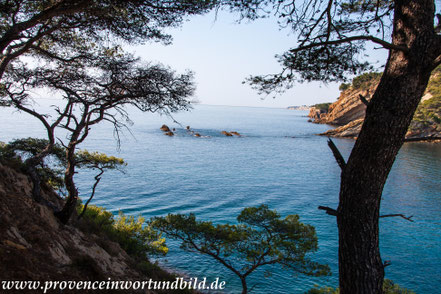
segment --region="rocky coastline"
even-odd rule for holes
[[[95,232],[90,230],[90,223],[83,219],[78,220],[76,215],[68,225],[62,225],[47,206],[34,202],[31,196],[32,184],[28,176],[20,171],[0,163],[0,236],[0,259],[4,266],[0,268],[0,275],[4,281],[41,281],[42,285],[46,281],[81,281],[85,283],[89,281],[145,281],[150,279],[158,281],[175,281],[175,275],[150,262],[147,257],[142,261],[130,255],[117,243],[109,239],[104,232]],[[42,197],[56,207],[61,208],[62,200],[50,187],[43,185],[42,190]],[[130,293],[167,293],[159,290],[139,290],[130,291]],[[97,293],[94,289],[70,290],[69,293]],[[106,293],[120,293],[125,292],[120,290],[106,290]],[[12,289],[9,293],[16,293]],[[198,293],[190,291],[184,293]],[[47,293],[55,293],[54,290]]]
[[[328,104],[327,103],[312,106],[308,115],[310,122],[322,124],[326,124],[336,127],[318,135],[331,137],[350,138],[356,139],[361,129],[364,119],[366,109],[366,105],[370,100],[379,82],[379,77],[364,82],[360,85],[347,85],[341,92],[336,102]],[[439,119],[441,116],[441,97],[438,93],[438,82],[441,82],[441,76],[440,72],[435,72],[432,77],[425,95],[422,98],[413,120],[406,135],[406,141],[441,141],[441,123]],[[439,93],[441,94],[441,87],[439,87]]]

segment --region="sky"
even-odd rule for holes
[[[173,44],[166,46],[156,43],[150,43],[139,46],[125,48],[146,61],[157,62],[167,65],[179,72],[190,70],[194,71],[197,89],[194,97],[203,104],[216,105],[246,106],[261,107],[273,107],[282,108],[295,105],[310,105],[323,102],[335,102],[339,94],[338,83],[323,84],[318,82],[298,84],[284,94],[276,97],[260,95],[247,84],[243,84],[244,79],[249,76],[273,73],[278,73],[281,68],[274,56],[294,47],[296,43],[295,36],[288,30],[280,30],[276,20],[271,18],[254,21],[243,21],[237,24],[238,16],[224,12],[220,12],[217,16],[213,13],[201,16],[197,16],[184,23],[182,27],[169,31],[173,37]],[[368,54],[374,62],[384,62],[386,55],[384,50],[368,50]]]

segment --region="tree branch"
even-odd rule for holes
[[[361,101],[361,102],[367,106],[368,106],[369,102],[367,101],[366,97],[360,94],[359,93],[359,97]]]
[[[400,217],[411,222],[414,222],[414,220],[412,220],[413,215],[408,217],[407,217],[402,214],[390,214],[386,215],[383,215],[379,216],[380,218],[393,217]]]
[[[34,50],[45,56],[50,57],[48,58],[54,59],[59,61],[68,63],[79,59],[92,59],[92,56],[90,55],[85,54],[81,54],[68,58],[64,58],[53,53],[47,50],[45,50],[39,46],[32,45],[28,48]]]
[[[338,214],[337,210],[334,209],[329,207],[322,206],[318,206],[319,211],[320,210],[323,210],[329,215],[337,216]]]
[[[378,44],[387,49],[400,50],[398,51],[408,52],[409,49],[406,47],[398,46],[391,43],[385,41],[379,38],[372,36],[365,36],[359,35],[361,36],[354,36],[342,39],[315,43],[311,43],[311,44],[295,48],[290,50],[291,53],[295,53],[301,51],[311,49],[317,47],[331,45],[335,45],[345,43],[349,43],[355,41],[371,41]]]
[[[332,140],[329,137],[328,141],[328,145],[331,150],[336,160],[342,171],[344,171],[345,167],[346,167],[346,163],[343,157],[338,149]]]
[[[99,174],[95,176],[95,182],[92,188],[92,192],[90,197],[86,203],[85,204],[81,213],[78,217],[79,220],[84,214],[86,210],[88,205],[93,198],[95,194],[96,188],[99,183],[101,179],[102,174],[104,173],[104,169],[97,167],[97,168],[101,169],[100,170]]]

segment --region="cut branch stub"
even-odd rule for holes
[[[337,210],[333,209],[329,207],[322,206],[318,206],[318,209],[321,210],[325,210],[325,212],[329,215],[337,216],[338,214]]]
[[[346,165],[346,163],[343,157],[337,147],[331,139],[329,137],[328,141],[328,145],[331,150],[336,160],[342,171],[345,169]]]
[[[385,262],[384,260],[383,266],[386,267],[391,265],[391,261],[390,260],[386,260]]]
[[[360,94],[359,93],[359,97],[361,101],[361,102],[367,106],[368,106],[369,102],[367,101],[366,97]]]

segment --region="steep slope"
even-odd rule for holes
[[[76,224],[63,226],[57,220],[50,209],[33,201],[31,197],[31,184],[28,177],[10,168],[0,164],[0,258],[1,262],[0,273],[0,280],[5,281],[19,280],[24,281],[87,281],[117,281],[159,279],[154,275],[147,277],[136,268],[135,262],[118,244],[103,237],[81,231]],[[61,201],[58,195],[48,188],[41,192],[43,197],[60,208]],[[131,291],[115,291],[115,293],[153,293],[144,291],[140,292]],[[77,292],[69,291],[69,293],[89,293],[85,289]],[[113,293],[109,289],[104,293]],[[90,293],[98,292],[91,289]]]
[[[319,116],[317,108],[312,107],[308,116],[312,118],[314,123],[329,124],[337,127],[319,135],[337,137],[347,137],[352,138],[357,137],[361,129],[366,110],[366,106],[361,97],[363,97],[369,102],[378,84],[380,76],[376,74],[367,74],[354,78],[352,85],[345,84],[337,101],[330,105],[328,111],[320,110]],[[428,86],[426,93],[422,98],[413,120],[406,135],[406,140],[410,141],[429,140],[434,140],[441,139],[441,70],[439,67],[433,74]]]

